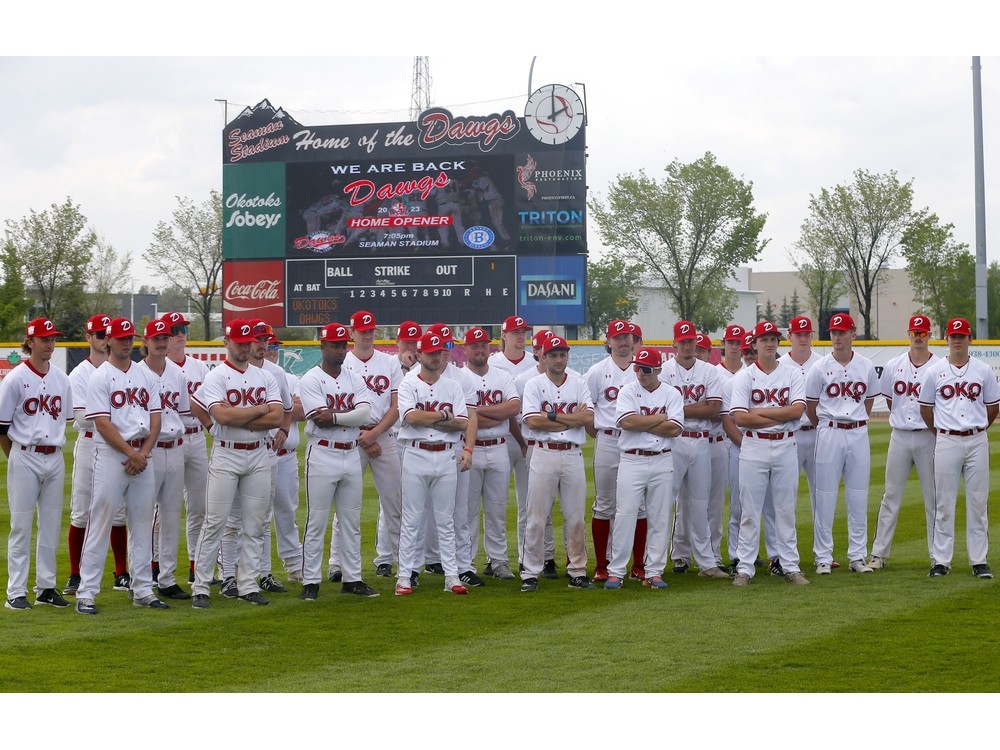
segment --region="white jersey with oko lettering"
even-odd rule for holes
[[[89,379],[85,419],[94,419],[99,416],[109,417],[112,424],[126,442],[144,439],[150,434],[150,414],[161,412],[160,385],[149,369],[133,361],[125,373],[106,360]],[[99,432],[95,432],[94,439],[97,444],[106,442]]]

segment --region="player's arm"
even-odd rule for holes
[[[397,391],[392,391],[390,398],[390,406],[380,420],[369,429],[362,432],[362,445],[369,445],[373,443],[377,437],[391,428],[399,418],[398,401],[398,395]]]
[[[1000,411],[1000,404],[994,404],[990,405],[987,405],[986,409],[987,411],[987,424],[986,429],[990,429],[989,428],[997,418],[998,414]]]
[[[5,456],[9,457],[12,446],[12,442],[8,434],[9,425],[0,425],[0,449],[2,449]]]
[[[250,429],[261,429],[254,427],[250,427],[251,423],[258,419],[267,417],[272,411],[271,407],[276,406],[277,417],[272,425],[268,429],[280,426],[282,415],[282,408],[280,403],[270,404],[266,403],[242,407],[231,406],[218,402],[209,407],[209,413],[213,421],[221,426],[234,427],[240,427]]]
[[[352,410],[340,412],[331,412],[334,426],[355,427],[359,427],[367,423],[370,416],[370,412],[371,408],[369,402],[358,402]]]
[[[691,419],[713,420],[718,416],[721,405],[721,400],[717,399],[709,399],[704,401],[685,405],[684,410],[685,420]]]
[[[744,410],[734,410],[733,417],[739,427],[748,429],[759,428],[766,428],[776,424],[795,421],[800,419],[805,409],[805,404],[799,400],[791,404],[779,407],[751,408]]]
[[[527,449],[528,447],[521,430],[521,425],[516,417],[512,417],[509,421],[509,427],[511,436],[519,446],[523,455],[526,455]]]
[[[266,413],[257,417],[242,425],[246,429],[257,431],[268,431],[281,425],[284,415],[284,411],[280,402],[275,401],[262,405],[267,408]]]
[[[933,405],[926,405],[922,403],[920,405],[920,415],[926,425],[932,432],[935,430],[934,413]],[[996,415],[994,412],[994,418]]]
[[[490,425],[483,424],[480,426],[496,426],[519,413],[521,406],[519,399],[516,398],[503,401],[497,404],[483,405],[476,406],[477,416],[480,420],[484,417],[492,421]]]
[[[874,397],[865,400],[865,406],[868,417],[872,416],[871,415],[874,402]]]
[[[159,436],[162,422],[161,411],[155,411],[150,413],[150,420],[149,435],[143,440],[142,447],[138,450],[148,459],[155,446]]]
[[[207,410],[198,402],[192,399],[191,402],[191,413],[199,422],[204,430],[211,430],[213,424],[212,419]]]
[[[725,433],[737,447],[741,447],[742,443],[743,435],[731,413],[723,413],[721,416],[722,426]]]
[[[806,406],[806,414],[812,426],[816,427],[818,424],[818,415],[817,413],[818,401],[810,399],[807,399]]]

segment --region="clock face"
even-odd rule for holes
[[[525,109],[525,123],[530,133],[543,144],[558,145],[568,142],[583,128],[584,108],[581,100],[574,90],[566,86],[558,84],[551,84],[540,88],[529,97]]]

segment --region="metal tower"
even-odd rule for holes
[[[429,57],[414,57],[413,71],[412,92],[410,110],[410,120],[415,121],[422,112],[430,107],[431,99],[431,80],[429,70]]]

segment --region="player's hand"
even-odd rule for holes
[[[471,467],[472,463],[472,452],[464,449],[463,450],[457,460],[459,465],[460,472],[468,471]]]
[[[366,446],[362,446],[366,453],[369,458],[377,458],[382,454],[382,450],[380,445],[376,441],[370,445]]]
[[[412,367],[416,362],[416,355],[412,352],[408,351],[403,353],[400,357],[401,364],[407,367]]]
[[[367,450],[372,446],[377,444],[377,436],[374,436],[370,430],[362,428],[358,440],[359,445]],[[380,452],[374,456],[369,451],[369,456],[375,457],[381,453]]]
[[[285,433],[279,429],[271,440],[271,449],[276,453],[281,450],[287,439],[287,437]]]
[[[319,427],[326,428],[334,426],[332,413],[329,409],[323,408],[315,412],[312,418],[313,422]]]

